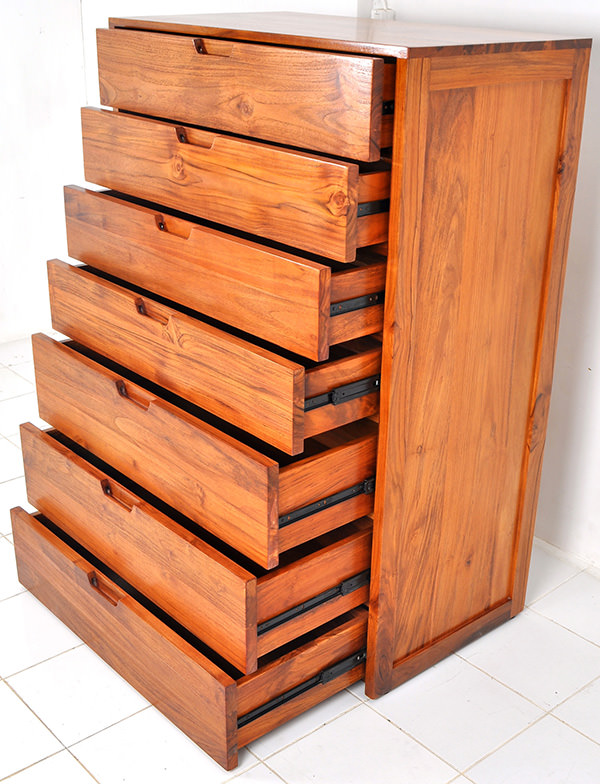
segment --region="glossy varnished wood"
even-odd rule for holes
[[[532,504],[525,508],[522,499],[537,494],[537,481],[528,471],[540,356],[540,325],[546,317],[548,281],[553,278],[556,303],[566,247],[552,255],[558,178],[577,151],[565,155],[564,121],[569,114],[570,80],[565,78],[573,52],[550,52],[410,61],[399,66],[398,93],[403,122],[397,129],[394,160],[390,242],[383,347],[381,415],[367,681],[369,695],[381,694],[448,653],[452,645],[459,645],[518,610],[511,600],[516,587],[513,568],[516,558],[524,575],[529,551],[518,540],[532,536],[534,518]],[[556,304],[550,317],[552,337],[544,350],[550,365],[556,333]]]
[[[355,260],[357,246],[384,241],[387,235],[385,222],[376,214],[357,218],[359,175],[358,165],[225,135],[118,112],[83,108],[82,119],[85,176],[87,180],[205,218],[341,261]]]
[[[469,52],[475,54],[493,52],[527,51],[590,46],[591,39],[575,39],[565,36],[508,30],[386,20],[384,24],[379,20],[360,18],[284,12],[183,15],[110,19],[110,26],[212,36],[234,39],[376,55],[386,55],[399,58],[460,55]]]
[[[48,263],[48,272],[52,320],[55,329],[100,353],[109,353],[111,358],[140,374],[291,454],[302,452],[304,435],[304,368],[299,364],[157,301],[60,261],[54,260]]]
[[[305,677],[307,670],[318,672],[354,654],[365,646],[367,613],[366,608],[357,608],[346,615],[341,623],[329,630],[313,643],[308,643],[270,663],[253,675],[240,679],[237,684],[238,713],[243,715],[281,692],[286,681],[301,682]],[[327,684],[320,684],[286,704],[259,718],[238,730],[238,742],[241,747],[360,679],[364,674],[364,663],[358,665]]]
[[[290,551],[280,567],[265,573],[232,553],[226,555],[203,540],[202,531],[185,518],[176,520],[159,510],[132,489],[128,489],[108,473],[90,462],[91,456],[78,454],[49,432],[45,433],[27,423],[21,429],[28,499],[32,505],[191,632],[244,673],[256,671],[257,658],[364,602],[368,596],[367,587],[334,601],[325,601],[314,611],[299,612],[291,622],[282,622],[272,632],[257,634],[258,625],[296,607],[369,568],[371,549],[371,522],[368,518],[342,527],[302,548]]]
[[[13,530],[19,580],[37,598],[168,718],[228,770],[237,764],[235,680],[154,616],[53,534],[37,520],[18,507],[12,513]]]
[[[534,529],[531,521],[535,519],[541,478],[542,462],[547,425],[563,289],[581,138],[590,53],[590,49],[582,49],[575,54],[572,77],[566,84],[563,121],[559,150],[559,163],[555,185],[553,212],[546,264],[546,273],[542,295],[536,352],[529,409],[530,413],[527,446],[524,457],[523,474],[526,479],[521,488],[520,513],[514,557],[512,581],[513,589],[513,615],[524,608]]]
[[[270,568],[277,566],[279,551],[299,544],[298,538],[281,546],[278,517],[353,485],[373,475],[377,427],[369,421],[353,423],[341,429],[343,444],[330,449],[309,440],[309,456],[286,464],[284,454],[275,452],[281,458],[279,462],[150,391],[123,374],[118,374],[67,345],[58,343],[42,335],[35,335],[33,341],[40,417],[142,486],[263,566]],[[369,508],[356,514],[356,509],[338,505],[333,518],[327,514],[327,528],[302,526],[302,542],[347,523],[372,510],[372,494]]]
[[[94,466],[47,433],[43,433],[31,424],[21,426],[21,434],[28,499],[40,512],[60,524],[61,528],[132,584],[173,617],[244,672],[256,667],[256,639],[252,647],[252,627],[256,627],[256,581],[254,575]]]
[[[379,158],[382,119],[383,63],[381,59],[243,43],[226,40],[125,30],[100,30],[96,31],[101,103],[107,106],[244,135],[358,160],[373,161]]]
[[[307,369],[299,363],[143,294],[99,276],[92,271],[53,260],[47,263],[52,321],[55,329],[99,353],[110,353],[111,359],[289,454],[302,453],[305,438],[376,413],[379,400],[378,391],[337,405],[329,404],[304,412],[305,400],[380,373],[381,345],[366,338],[346,344],[341,348],[347,355]]]
[[[166,211],[123,200],[109,194],[71,186],[65,188],[65,207],[69,256],[129,282],[314,360],[327,360],[330,345],[379,331],[383,325],[383,307],[378,305],[330,317],[331,304],[382,291],[385,284],[385,258],[363,253],[356,264],[335,273],[325,264],[268,247],[173,215]]]
[[[237,719],[270,699],[306,682],[326,668],[358,652],[365,644],[367,611],[359,607],[299,643],[297,649],[273,659],[252,675],[241,676],[234,670],[226,671],[213,660],[210,650],[202,651],[192,640],[185,639],[136,599],[63,541],[40,520],[17,507],[11,512],[20,581],[25,587],[178,727],[226,769],[236,766],[238,748],[356,681],[363,675],[364,665],[358,665],[345,675],[334,679],[324,686],[317,685],[237,731]]]

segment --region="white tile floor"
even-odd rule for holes
[[[37,422],[29,341],[0,345],[0,780],[18,784],[123,784],[214,784],[231,781],[247,784],[303,783],[342,784],[594,784],[600,783],[600,572],[540,542],[535,542],[526,612],[377,701],[370,701],[359,683],[241,751],[239,768],[227,774],[145,701],[18,584],[7,509],[13,505],[27,506],[17,428],[25,418]]]

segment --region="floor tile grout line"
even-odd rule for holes
[[[463,661],[471,666],[475,669],[488,677],[496,683],[502,686],[540,710],[545,712],[551,710],[536,702],[530,697],[523,694],[513,687],[491,674],[486,670],[479,666],[460,654],[460,651],[454,653]]]
[[[386,715],[382,713],[373,706],[376,704],[377,700],[373,700],[366,706],[371,710],[427,751],[453,769],[458,775],[461,773],[460,769],[443,757],[436,751],[432,749],[405,729],[400,726]]]
[[[4,682],[11,691],[22,703],[40,722],[56,740],[62,747],[61,751],[67,748],[65,745],[55,733],[26,701],[15,689],[9,681],[5,677]],[[52,754],[47,756],[53,756]]]
[[[526,604],[525,607],[531,610],[535,604],[543,599],[547,598],[549,595],[566,584],[567,583],[587,570],[590,566],[580,567],[582,568],[577,567],[578,571],[575,573],[557,583],[551,588],[544,593],[535,598],[532,602]]]
[[[267,754],[264,758],[259,756],[258,752],[248,749],[252,753],[263,763],[267,760],[278,754],[301,740],[303,740],[313,734],[324,726],[332,723],[343,716],[351,712],[360,706],[363,702],[357,702],[357,704],[352,706],[328,720],[323,722],[308,732],[295,738],[294,740],[282,746],[276,750]]]
[[[600,742],[591,737],[564,719],[559,716],[555,715],[552,711],[548,715],[557,720],[572,730],[576,732],[583,737],[600,747]]]
[[[587,683],[580,688],[575,692],[567,697],[552,708],[549,712],[551,713],[557,709],[562,706],[567,702],[578,695],[594,683],[600,679],[600,671],[599,674],[595,676]]]
[[[550,711],[545,712],[539,717],[533,721],[525,728],[512,736],[493,750],[487,753],[477,760],[462,770],[460,774],[467,776],[468,771],[471,771],[473,768],[499,751],[507,745],[539,723],[550,714]]]
[[[530,609],[533,609],[536,604],[546,598],[550,595],[587,571],[588,569],[593,567],[592,563],[587,565],[581,568],[574,574],[566,578],[559,583],[553,588],[548,591],[544,594],[538,597],[531,603],[526,606]]]
[[[275,770],[263,761],[262,765],[263,763],[267,769],[275,775],[279,779],[284,783],[282,784],[289,784],[286,779],[285,779]]]
[[[16,395],[12,395],[6,398],[0,399],[0,407],[4,403],[11,401],[28,396],[35,393],[35,387],[31,384],[32,388],[26,392]],[[20,380],[24,377],[19,376]],[[25,380],[27,379],[22,379]],[[27,382],[30,383],[32,382]]]
[[[8,782],[10,783],[10,779],[17,775],[18,775],[40,763],[52,758],[69,750],[64,747],[56,751],[29,764],[24,767],[12,772],[7,777],[0,778],[0,782]]]
[[[550,617],[545,615],[541,612],[535,608],[531,608],[531,612],[535,613],[539,617],[543,618],[553,623],[560,628],[571,633],[576,636],[580,639],[596,647],[596,648],[600,648],[600,643],[597,643],[585,637],[579,633]]]
[[[12,674],[2,676],[3,680],[7,681],[11,678],[21,674],[41,664],[52,660],[65,653],[69,652],[78,648],[86,644],[82,641],[79,643],[69,648],[59,652],[26,667],[21,670],[16,671],[11,673]],[[20,596],[23,594],[18,594],[15,596]],[[15,597],[11,597],[12,599],[17,598]]]
[[[78,765],[80,765],[97,784],[101,784],[100,780],[95,776],[91,772],[71,751],[68,747],[65,750],[75,761]]]
[[[11,481],[16,481],[14,480],[24,478],[24,474],[21,474],[21,475],[12,479],[0,479],[0,486]]]
[[[82,738],[64,747],[71,752],[75,759],[78,759],[76,755],[72,750],[78,745],[85,742],[107,730],[117,726],[125,721],[138,715],[149,709],[154,707],[150,702],[149,704],[132,713],[117,720],[83,738]]]

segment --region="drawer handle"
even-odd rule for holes
[[[144,400],[131,395],[130,391],[126,388],[125,382],[121,379],[117,379],[115,383],[118,393],[120,396],[134,404],[143,410],[148,411],[150,404],[150,400]]]
[[[114,501],[124,508],[128,512],[132,512],[134,504],[129,504],[115,494],[109,480],[105,478],[100,482],[103,493],[112,500]]]
[[[225,42],[219,41],[219,52],[210,52],[207,50],[205,40],[201,38],[195,38],[192,42],[197,53],[208,56],[219,57],[229,57],[234,46],[230,45],[229,49],[226,53],[224,46]]]
[[[193,228],[191,224],[185,222],[170,218],[169,225],[163,215],[158,212],[155,216],[155,222],[158,229],[160,231],[185,240],[189,239]]]
[[[101,586],[96,571],[90,571],[87,575],[89,583],[94,590],[110,604],[115,608],[118,604],[118,598],[111,592]]]
[[[198,132],[192,142],[188,136],[188,131],[185,127],[179,126],[175,126],[174,130],[178,141],[182,144],[188,144],[192,146],[202,148],[208,150],[212,150],[215,142],[219,136],[215,134],[209,138],[200,138],[199,133],[204,133],[206,136],[206,132]]]
[[[139,314],[159,323],[165,327],[168,323],[168,317],[155,313],[153,314],[148,311],[146,304],[142,298],[138,297],[135,301],[135,306],[136,310]]]

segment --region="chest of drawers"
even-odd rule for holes
[[[114,20],[97,34],[101,96],[108,109],[82,109],[85,178],[109,190],[64,189],[69,253],[80,265],[48,262],[53,325],[68,341],[33,336],[40,414],[51,430],[22,425],[28,498],[39,513],[11,512],[21,582],[178,726],[227,769],[236,766],[238,748],[364,676],[368,695],[377,697],[522,609],[533,531],[581,127],[590,41],[531,35],[293,14],[245,14]]]

